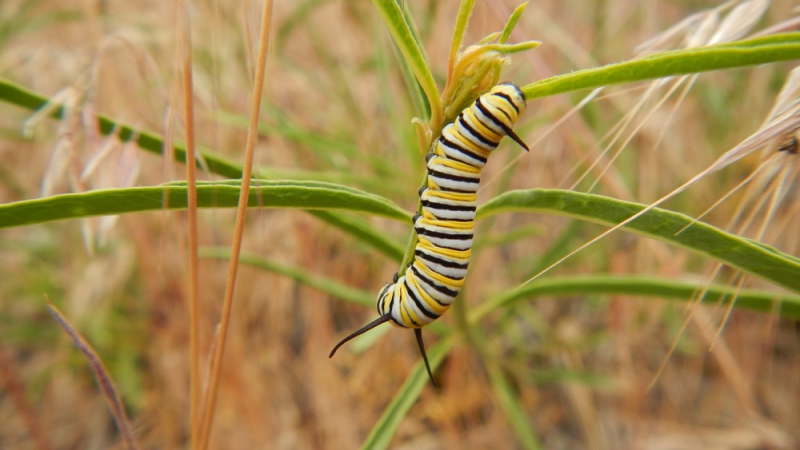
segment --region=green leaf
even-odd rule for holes
[[[596,88],[613,84],[628,83],[671,76],[692,74],[701,72],[756,65],[800,58],[800,33],[793,32],[705,47],[662,52],[632,60],[555,76],[529,84],[522,89],[527,100],[585,89]]]
[[[800,260],[759,243],[727,232],[681,214],[658,208],[653,209],[622,228],[703,254],[725,264],[800,293]],[[614,225],[620,223],[646,207],[645,205],[622,201],[602,196],[562,190],[533,189],[507,192],[491,200],[478,209],[476,217],[481,218],[504,212],[544,212],[557,214],[606,225]]]
[[[364,221],[344,214],[320,210],[308,211],[313,216],[342,230],[373,247],[395,261],[400,262],[404,255],[404,246],[401,244],[389,238],[383,233],[377,230]]]
[[[431,109],[431,122],[441,121],[442,109],[438,89],[422,49],[417,42],[407,22],[403,12],[394,0],[372,0],[380,12],[387,27],[394,41],[402,54],[404,59],[414,73],[426,96]]]
[[[384,449],[388,447],[407,413],[416,402],[424,387],[429,384],[429,379],[423,362],[420,360],[414,367],[407,378],[372,429],[361,448],[367,450]],[[450,337],[434,345],[426,351],[428,356],[432,372],[436,370],[456,342],[455,335]]]
[[[28,225],[60,220],[146,211],[157,211],[165,209],[186,209],[187,189],[184,181],[149,187],[101,190],[60,195],[0,205],[0,228]],[[276,181],[254,180],[248,203],[251,207],[331,210],[340,210],[369,213],[405,222],[409,221],[410,214],[389,200],[379,196],[336,184],[310,181]],[[197,182],[198,206],[202,208],[235,207],[238,202],[240,184],[238,180],[223,182]]]
[[[514,12],[513,12],[504,28],[502,33],[498,42],[501,44],[505,43],[509,38],[515,27],[525,10],[529,2],[525,2],[516,8]]]
[[[313,274],[303,269],[292,267],[274,262],[255,254],[241,253],[239,259],[240,263],[245,264],[272,272],[289,277],[301,283],[319,290],[334,297],[350,302],[374,308],[375,300],[373,294],[362,290],[353,288],[329,278]],[[230,249],[226,247],[200,247],[199,256],[203,258],[208,258],[228,260],[231,255]]]
[[[706,288],[703,284],[654,277],[638,276],[568,276],[549,279],[540,279],[515,290],[509,290],[494,296],[474,309],[470,317],[470,323],[476,323],[495,310],[508,307],[519,301],[535,297],[547,296],[588,295],[630,295],[658,297],[668,299],[689,300]],[[800,321],[800,296],[790,294],[748,289],[736,289],[735,287],[711,284],[702,300],[703,303],[711,304],[723,301],[730,301],[735,295],[735,307],[767,313],[773,311],[776,302],[781,302],[779,313],[785,317]]]

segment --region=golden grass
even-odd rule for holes
[[[800,339],[797,324],[775,317],[715,308],[698,308],[688,321],[682,305],[617,296],[612,298],[544,299],[489,318],[482,328],[496,360],[513,383],[544,448],[795,448],[800,441]],[[189,347],[187,213],[124,215],[112,229],[91,224],[94,235],[105,233],[107,243],[83,242],[88,225],[62,223],[2,231],[0,244],[0,351],[2,355],[0,409],[0,446],[11,448],[122,448],[106,406],[85,363],[47,317],[40,295],[46,291],[101,356],[121,393],[140,448],[188,448],[192,432]],[[276,2],[261,119],[269,131],[258,138],[215,119],[221,110],[249,117],[257,62],[260,2],[194,2],[191,7],[195,141],[243,162],[247,142],[255,144],[255,163],[276,168],[348,171],[375,178],[400,193],[392,198],[411,210],[423,169],[413,155],[417,140],[410,122],[413,115],[389,40],[370,2]],[[419,357],[411,333],[392,330],[362,354],[342,350],[332,362],[326,356],[336,341],[375,315],[278,276],[243,267],[238,270],[226,341],[216,337],[226,285],[226,263],[201,259],[197,289],[199,380],[211,380],[211,355],[224,350],[210,448],[357,448]],[[107,141],[94,136],[81,119],[93,110],[182,140],[191,122],[176,117],[188,93],[181,93],[177,2],[68,2],[41,0],[26,10],[26,0],[0,1],[0,75],[51,95],[71,86],[76,112],[69,121],[34,123],[32,141],[18,137],[27,114],[0,103],[0,202],[39,196],[52,152],[68,149],[61,178],[48,178],[54,192],[102,187],[108,181],[79,175]],[[577,186],[624,199],[653,202],[706,168],[761,127],[791,66],[776,65],[701,76],[679,104],[674,95],[650,113],[624,117],[641,103],[643,90],[626,87],[607,92],[543,136],[581,97],[563,95],[532,102],[517,129],[536,149],[519,160],[506,145],[486,168],[485,179],[497,178],[480,193],[482,201],[508,189]],[[638,45],[699,11],[694,4],[569,1],[531,2],[511,41],[538,39],[545,43],[535,51],[515,56],[502,78],[520,83],[571,70],[631,58]],[[395,448],[515,448],[519,444],[497,401],[478,353],[465,344],[452,351],[437,375],[442,389],[426,388],[394,439]],[[241,238],[246,250],[373,292],[389,280],[397,265],[303,212],[251,210]],[[501,289],[513,287],[602,231],[599,227],[550,216],[505,215],[478,226],[478,233],[500,235],[527,224],[541,224],[543,232],[511,244],[485,249],[473,263],[464,301],[469,308]],[[722,227],[729,224],[786,252],[798,253],[796,155],[781,153],[782,165],[767,167],[752,192],[735,192],[703,219]],[[665,244],[617,233],[564,263],[554,273],[643,273],[707,280],[706,261]],[[407,2],[417,20],[440,89],[445,79],[457,2]],[[698,216],[764,163],[755,153],[668,202],[667,207]],[[235,230],[233,211],[198,211],[198,240],[201,245],[229,245]],[[500,29],[517,2],[477,2],[466,43]],[[184,177],[167,160],[141,154],[137,184],[155,184]],[[618,157],[602,156],[606,136],[624,119],[639,125]],[[327,137],[357,149],[356,157],[331,147],[316,148],[281,130],[286,120],[308,136]],[[130,167],[119,146],[92,173],[107,175]],[[773,2],[767,14],[769,25],[791,19],[789,2]],[[532,382],[555,370],[601,375],[586,382],[558,375],[555,382]],[[406,237],[401,226],[376,219],[372,223],[401,240]],[[736,274],[722,267],[716,280],[737,285]],[[366,156],[379,157],[391,170],[375,167]],[[762,286],[762,282],[747,278],[744,286]],[[565,249],[550,248],[563,237]],[[537,260],[550,249],[553,260]]]

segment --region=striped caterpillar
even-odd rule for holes
[[[343,339],[332,351],[329,358],[347,341],[386,322],[390,322],[395,326],[414,329],[417,342],[431,380],[435,386],[422,339],[421,328],[431,323],[447,311],[463,286],[471,254],[477,194],[481,171],[490,155],[504,136],[509,136],[527,151],[528,147],[511,129],[526,106],[524,95],[518,87],[510,83],[501,83],[480,97],[469,107],[462,111],[452,124],[447,125],[427,156],[427,185],[419,190],[422,212],[415,215],[413,221],[418,237],[414,261],[407,266],[402,276],[395,274],[393,283],[385,285],[377,295],[377,309],[380,317]]]

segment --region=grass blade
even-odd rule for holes
[[[375,297],[372,293],[353,288],[329,278],[315,275],[303,269],[296,268],[274,262],[255,254],[242,253],[239,258],[239,262],[245,264],[272,272],[289,277],[301,283],[312,287],[339,299],[373,308],[375,303]],[[230,249],[222,247],[206,247],[200,249],[199,255],[204,258],[221,259],[229,259],[231,255]]]
[[[257,61],[250,110],[250,121],[245,148],[245,157],[239,195],[237,199],[237,210],[231,249],[231,255],[218,331],[219,340],[213,351],[207,394],[202,411],[202,422],[198,435],[197,448],[204,450],[208,447],[215,411],[215,404],[218,393],[220,375],[226,344],[227,332],[229,326],[235,285],[245,221],[249,201],[255,146],[258,136],[258,123],[261,106],[268,46],[272,20],[272,0],[265,0],[262,11]]]
[[[136,449],[136,447],[128,420],[126,412],[120,396],[115,388],[106,368],[97,354],[91,346],[69,323],[55,306],[50,302],[49,298],[45,297],[47,302],[48,309],[61,328],[66,332],[78,349],[82,352],[89,362],[90,367],[107,402],[119,429],[125,444],[125,448],[132,450]]]

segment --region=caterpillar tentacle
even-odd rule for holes
[[[346,338],[335,347],[331,355],[346,341],[385,322],[390,322],[395,326],[414,329],[418,344],[432,382],[436,387],[422,341],[421,328],[431,323],[447,311],[463,286],[470,258],[476,209],[476,193],[479,187],[481,171],[490,155],[504,136],[508,136],[527,151],[528,147],[512,129],[526,105],[521,89],[510,83],[504,83],[496,86],[459,114],[455,122],[446,126],[426,157],[428,185],[419,189],[422,211],[412,218],[418,237],[414,261],[402,271],[402,275],[396,274],[392,283],[384,286],[377,296],[377,310],[381,317]]]

